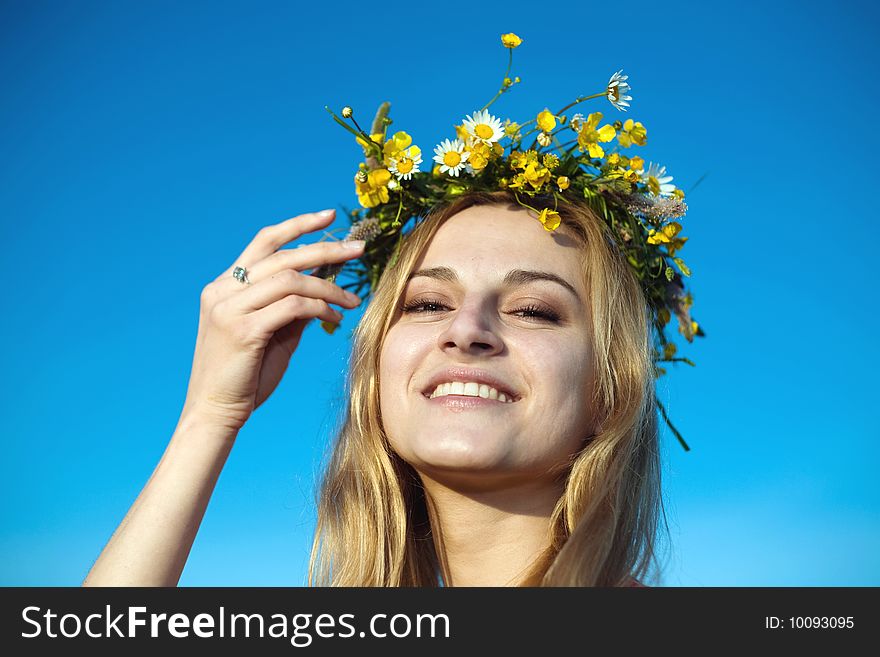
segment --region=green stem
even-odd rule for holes
[[[575,101],[567,105],[557,112],[556,111],[556,116],[560,115],[568,109],[578,104],[587,100],[599,97],[607,96],[607,92],[600,93],[576,99]]]
[[[678,430],[675,428],[669,419],[665,409],[662,403],[658,399],[656,402],[659,409],[664,420],[676,437],[684,449],[686,451],[690,451],[690,448],[685,441]]]
[[[506,72],[503,79],[501,88],[491,100],[482,107],[479,111],[482,111],[486,109],[498,99],[509,87],[504,87],[504,80],[509,78],[509,76],[512,64],[512,57],[513,49],[509,49],[509,58]]]

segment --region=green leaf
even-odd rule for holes
[[[682,259],[678,257],[674,257],[673,260],[678,266],[684,275],[689,277],[691,275],[691,271],[689,269],[685,264]]]

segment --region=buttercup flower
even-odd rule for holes
[[[627,101],[633,100],[631,96],[626,95],[630,90],[630,85],[624,81],[628,79],[628,76],[621,76],[622,69],[611,76],[609,81],[606,92],[608,98],[614,107],[621,111],[626,111],[625,108],[630,106]]]
[[[361,182],[361,176],[356,174],[355,178],[356,190],[361,205],[367,208],[371,208],[383,203],[387,203],[389,199],[389,191],[387,186],[391,178],[391,174],[387,169],[379,168],[371,171],[367,174],[365,182]]]
[[[386,141],[383,147],[383,152],[387,162],[396,157],[398,153],[407,148],[412,144],[412,138],[407,132],[399,131],[394,134],[391,138]]]
[[[446,139],[434,148],[435,155],[433,160],[441,165],[440,172],[449,174],[457,177],[469,157],[469,153],[465,152],[465,145],[461,140],[457,139],[453,140]]]
[[[616,132],[611,125],[606,125],[597,130],[596,128],[603,115],[600,111],[590,114],[578,133],[578,146],[581,151],[588,150],[590,157],[596,158],[600,158],[604,157],[604,150],[599,146],[598,142],[610,142],[615,136]]]
[[[556,181],[557,185],[561,191],[567,190],[570,185],[570,181],[568,177],[564,176],[560,176]]]
[[[467,171],[472,174],[476,172],[480,171],[486,167],[489,161],[494,156],[493,146],[482,142],[476,142],[471,145],[465,147],[465,154],[468,155],[466,167]]]
[[[626,148],[630,147],[634,143],[643,147],[646,143],[646,128],[639,122],[635,122],[629,118],[624,124],[622,130],[618,136],[618,141],[622,147]]]
[[[522,39],[513,33],[508,33],[501,36],[502,43],[505,48],[514,49],[518,47],[522,43]]]
[[[677,222],[672,222],[662,227],[660,230],[652,229],[648,232],[647,244],[657,245],[662,244],[666,245],[669,255],[674,256],[675,252],[683,247],[688,238],[684,238],[676,237],[683,227]]]
[[[477,140],[489,144],[499,141],[504,135],[504,130],[499,119],[491,115],[486,110],[475,112],[472,116],[468,116],[462,123],[467,132]]]
[[[543,131],[547,133],[551,132],[556,126],[557,122],[555,116],[550,111],[545,108],[545,109],[537,115],[536,122],[539,128]]]
[[[665,197],[672,195],[675,190],[675,186],[669,183],[673,180],[673,176],[666,176],[666,167],[654,163],[650,163],[648,171],[643,173],[641,178],[653,195]]]
[[[538,219],[539,219],[546,231],[554,231],[560,225],[561,221],[560,215],[557,211],[545,208],[540,211]]]

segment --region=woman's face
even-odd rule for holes
[[[439,228],[421,259],[417,263],[386,339],[380,357],[380,398],[383,423],[393,449],[419,472],[429,477],[483,490],[548,476],[549,469],[565,464],[596,428],[590,401],[594,380],[588,292],[582,279],[582,250],[560,229],[551,234],[525,210],[510,210],[501,206],[476,206],[454,215]],[[510,397],[505,403],[496,391]]]

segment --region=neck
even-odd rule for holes
[[[562,493],[561,485],[544,481],[529,481],[490,491],[463,491],[421,474],[427,497],[436,550],[440,560],[444,584],[448,586],[517,586],[522,582],[536,561],[550,545],[550,517]]]

